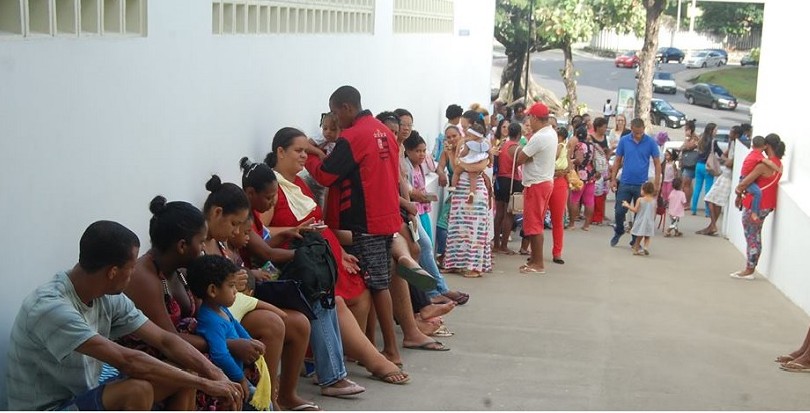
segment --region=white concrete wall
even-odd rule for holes
[[[148,37],[127,38],[52,38],[0,39],[0,213],[4,238],[0,252],[0,272],[6,282],[0,293],[0,399],[5,406],[5,365],[9,330],[23,297],[58,271],[72,266],[78,258],[78,239],[88,224],[99,219],[115,219],[137,232],[144,252],[148,247],[148,202],[156,194],[201,205],[205,196],[204,183],[212,172],[238,183],[238,159],[245,155],[259,161],[270,148],[272,135],[282,126],[294,126],[310,132],[316,129],[320,113],[328,110],[327,99],[333,90],[344,83],[356,86],[362,93],[364,106],[375,112],[404,106],[414,113],[417,127],[429,139],[437,134],[447,104],[488,103],[495,0],[468,0],[456,3],[454,34],[392,34],[393,1],[377,0],[374,35],[211,35],[211,2],[198,0],[150,1],[148,5]],[[460,30],[470,33],[459,37]]]
[[[806,78],[806,69],[784,53],[785,46],[796,42],[795,34],[791,30],[806,24],[804,17],[787,2],[769,1],[765,3],[764,24],[757,90],[756,111],[753,118],[754,134],[764,136],[770,133],[778,133],[787,146],[787,153],[783,159],[784,174],[780,184],[777,209],[766,221],[763,231],[764,251],[757,270],[764,275],[782,292],[810,315],[810,280],[807,276],[807,258],[810,253],[807,240],[810,227],[810,145],[807,135],[807,125],[803,118],[806,114],[806,98],[810,93]],[[728,234],[734,245],[744,253],[745,243],[740,222],[741,213],[731,207],[727,218]],[[731,269],[743,269],[744,259],[740,260]],[[738,148],[737,159],[741,159],[748,151]],[[736,163],[734,176],[739,176],[740,161]]]

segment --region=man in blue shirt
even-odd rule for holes
[[[661,175],[662,177],[659,147],[653,138],[644,133],[645,128],[644,121],[638,117],[631,121],[631,133],[622,137],[617,145],[615,160],[611,173],[612,190],[616,192],[615,211],[615,220],[614,235],[610,242],[610,246],[615,246],[625,231],[624,224],[626,209],[622,206],[623,200],[633,204],[640,195],[641,186],[648,180],[650,158],[652,158],[655,170],[654,183],[657,194],[660,189]],[[619,169],[622,169],[621,180],[616,179]]]

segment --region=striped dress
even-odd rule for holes
[[[452,195],[448,226],[447,249],[445,256],[445,268],[452,269],[488,272],[492,269],[490,221],[492,221],[492,216],[488,208],[486,185],[481,178],[477,179],[475,197],[472,204],[466,203],[470,185],[468,173],[462,173],[455,191]]]

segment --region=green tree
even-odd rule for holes
[[[701,3],[700,7],[703,11],[703,15],[695,21],[697,30],[706,31],[721,35],[738,35],[747,33],[754,29],[761,30],[763,21],[764,4],[738,3],[710,3]]]
[[[563,101],[569,113],[577,113],[576,77],[578,73],[574,68],[572,47],[574,43],[588,40],[601,29],[611,28],[618,33],[626,33],[633,32],[640,34],[643,23],[643,15],[635,4],[635,0],[542,0],[537,9],[536,14],[538,22],[538,34],[553,48],[562,49],[564,57],[564,67],[561,72],[567,95]]]
[[[698,2],[698,6],[703,12],[701,17],[696,18],[695,29],[720,35],[739,35],[762,29],[764,9],[764,4],[748,3],[702,2]],[[673,2],[666,8],[666,14],[677,18],[677,2]],[[689,19],[682,10],[681,27],[688,27]],[[686,8],[689,3],[682,3],[682,9]]]
[[[528,21],[532,13],[530,0],[498,0],[496,4],[496,18],[494,32],[494,38],[504,46],[507,62],[501,76],[499,96],[508,103],[524,96],[527,85],[531,91],[533,85],[531,79],[524,79],[527,62],[526,58],[527,50],[531,53],[544,51],[552,48],[542,37],[538,36],[536,23],[533,31]],[[529,94],[534,96],[537,90]]]
[[[536,0],[534,11],[531,11],[531,0],[498,0],[496,10],[495,37],[505,48],[507,63],[501,77],[499,96],[509,101],[522,97],[526,89],[525,69],[527,64],[526,55],[527,49],[532,53],[555,49],[563,50],[565,61],[561,76],[566,87],[565,109],[570,113],[577,113],[576,79],[577,73],[574,67],[572,45],[590,39],[596,32],[605,28],[611,28],[618,33],[635,33],[640,35],[644,26],[644,12],[638,5],[638,0]],[[530,96],[539,96],[554,111],[559,108],[554,95],[537,86],[529,79]],[[535,22],[530,29],[528,21],[532,12]]]
[[[652,77],[654,70],[655,61],[655,56],[658,46],[658,38],[661,16],[668,0],[641,0],[646,13],[645,20],[644,40],[640,58],[639,76],[637,84],[636,97],[634,112],[636,116],[644,120],[646,124],[650,124],[650,115],[652,92]]]

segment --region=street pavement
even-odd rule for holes
[[[317,387],[302,378],[301,393],[328,410],[810,410],[810,374],[782,372],[772,360],[777,356],[797,349],[806,335],[810,318],[761,276],[750,282],[731,279],[728,274],[743,267],[743,257],[726,239],[693,234],[707,223],[707,218],[686,216],[682,224],[683,238],[664,238],[659,232],[652,240],[650,257],[632,256],[626,235],[615,249],[608,246],[612,229],[604,226],[566,232],[563,266],[554,264],[546,254],[547,275],[522,275],[516,270],[526,257],[496,255],[494,272],[476,280],[450,274],[446,276],[451,288],[471,293],[471,300],[446,317],[447,326],[456,333],[453,337],[438,339],[453,349],[445,353],[402,349],[406,369],[413,381],[400,387],[369,379],[363,368],[349,364],[350,377],[368,390],[353,399],[342,400],[320,397]],[[551,234],[546,230],[546,253],[550,250]]]

